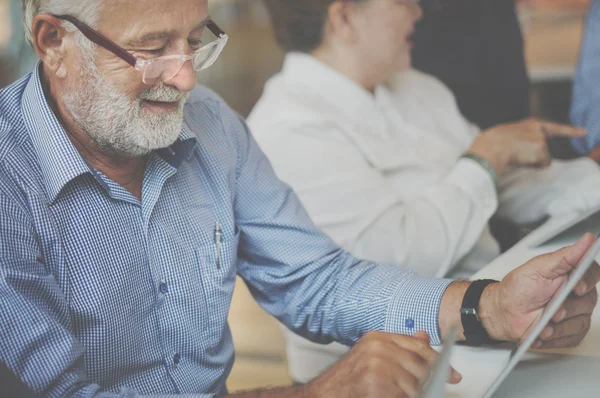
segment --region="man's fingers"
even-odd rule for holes
[[[596,289],[583,296],[572,295],[568,298],[554,315],[552,321],[557,323],[580,315],[591,315],[597,303],[597,294]]]
[[[568,125],[560,124],[549,122],[540,122],[540,131],[545,135],[550,137],[553,136],[571,137],[573,138],[582,137],[586,135],[586,131],[585,129],[572,126]]]
[[[595,261],[590,267],[583,278],[577,285],[574,291],[576,295],[582,296],[587,294],[591,291],[596,289],[596,285],[600,282],[600,266]]]
[[[430,337],[425,331],[419,331],[412,336],[426,344],[427,345],[415,344],[406,345],[399,342],[398,343],[403,349],[410,350],[414,352],[422,358],[430,369],[433,369],[439,357],[439,354],[429,346],[430,342]],[[448,382],[454,384],[459,383],[462,379],[462,375],[451,366]]]
[[[564,275],[570,273],[589,249],[596,242],[596,237],[590,233],[586,233],[577,243],[571,246],[560,249],[552,253],[538,257],[536,263],[537,272],[546,278],[552,280]]]
[[[589,315],[579,315],[581,316],[576,316],[559,323],[549,325],[544,329],[538,339],[546,342],[567,337],[576,336],[587,333],[591,324],[591,319]]]
[[[579,345],[583,340],[587,334],[588,330],[587,329],[584,333],[577,335],[554,339],[549,341],[537,340],[531,348],[538,349],[551,349],[560,348],[573,347]]]
[[[422,383],[416,378],[406,369],[400,368],[395,378],[396,383],[399,391],[404,392],[407,397],[416,398],[421,395],[424,382]]]
[[[424,342],[428,345],[430,345],[430,337],[428,333],[424,331],[418,331],[412,336]]]
[[[591,247],[596,241],[596,237],[590,233],[585,233],[582,237],[578,242],[570,247],[566,254],[564,259],[568,263],[570,267],[569,271],[578,264],[578,263],[588,251]]]
[[[461,382],[462,380],[462,375],[456,370],[452,367],[451,367],[449,376],[448,381],[448,383],[453,384],[457,384]]]
[[[426,382],[430,375],[431,368],[426,361],[418,354],[414,352],[410,351],[405,351],[402,357],[399,361],[401,366],[407,370],[414,376],[423,384]]]
[[[416,338],[397,334],[378,333],[369,335],[369,356],[375,356],[388,362],[390,366],[394,366],[408,370],[414,376],[421,380],[426,381],[429,376],[430,370],[436,362],[439,355],[431,346],[424,341]]]
[[[421,356],[427,363],[430,368],[433,368],[440,354],[434,350],[429,344],[420,339],[414,338],[407,339],[406,336],[394,335],[396,336],[392,336],[392,341],[400,348],[414,352]]]

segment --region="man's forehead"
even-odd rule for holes
[[[98,24],[100,30],[117,30],[126,35],[135,35],[157,31],[171,31],[175,29],[192,29],[209,17],[208,0],[104,0],[104,5],[100,13]]]

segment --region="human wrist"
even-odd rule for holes
[[[474,162],[489,175],[493,182],[494,186],[497,190],[499,182],[499,177],[493,165],[484,157],[472,152],[465,152],[461,157],[461,159],[468,159]]]
[[[439,311],[438,323],[440,334],[443,340],[446,338],[450,330],[455,326],[461,324],[460,310],[462,301],[465,293],[471,283],[470,281],[455,281],[450,284],[444,293]],[[461,327],[458,339],[460,340],[464,340],[464,334]]]
[[[497,176],[501,176],[503,173],[510,160],[508,156],[506,155],[497,139],[498,134],[492,129],[481,133],[476,140],[467,151],[466,153],[474,154],[488,162],[494,170]]]
[[[479,318],[482,325],[492,340],[501,341],[509,341],[514,340],[510,334],[505,317],[505,311],[501,308],[500,291],[500,282],[492,283],[485,288],[481,297],[478,310]]]

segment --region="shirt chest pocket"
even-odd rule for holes
[[[204,291],[206,306],[208,310],[207,318],[210,320],[211,328],[217,327],[220,329],[224,327],[226,323],[235,284],[237,272],[237,268],[238,248],[240,236],[240,232],[236,228],[235,235],[228,237],[224,237],[220,245],[216,243],[202,245],[196,249],[196,259],[199,269],[201,282]]]

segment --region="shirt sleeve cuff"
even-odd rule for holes
[[[494,180],[487,170],[486,170],[474,160],[466,158],[460,158],[450,173],[447,178],[447,182],[457,187],[467,194],[473,202],[484,207],[484,212],[491,217],[496,211],[498,207],[498,198]]]
[[[422,330],[427,332],[430,336],[432,345],[441,345],[441,336],[438,323],[440,306],[443,295],[447,288],[454,281],[447,279],[434,279],[430,278],[414,277],[402,284],[393,295],[389,305],[384,328],[384,332],[408,335],[412,335],[416,332]]]

